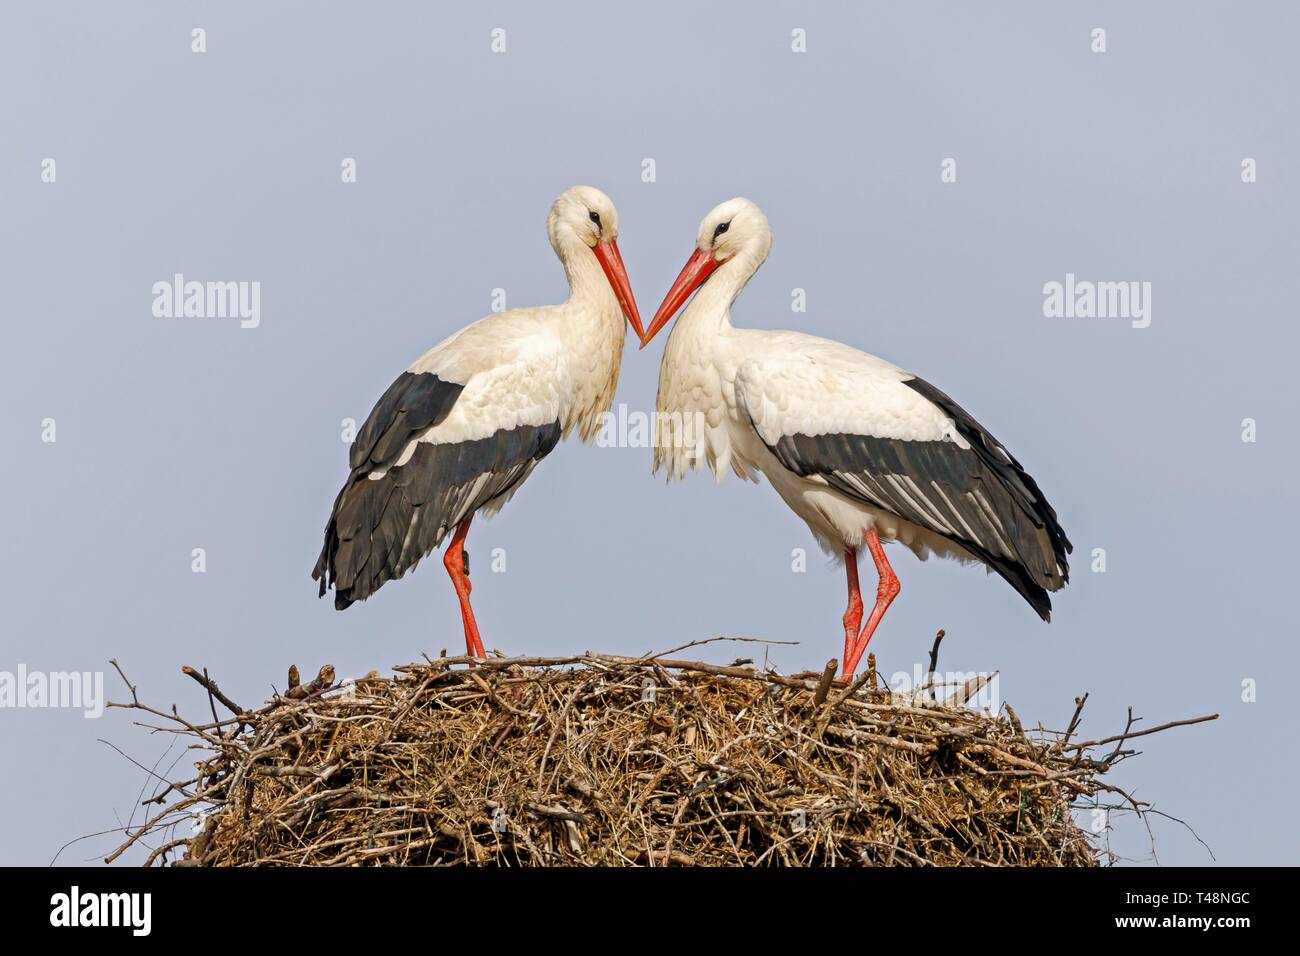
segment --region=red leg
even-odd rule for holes
[[[459,525],[446,549],[443,562],[451,578],[459,600],[468,655],[482,658],[486,656],[469,599],[472,588],[466,568],[464,544],[472,519],[472,514]]]
[[[866,543],[875,563],[879,578],[876,603],[854,647],[851,655],[846,660],[843,676],[846,680],[851,677],[879,623],[887,609],[901,589],[899,581],[886,557],[878,534],[874,527],[867,532]]]
[[[844,654],[841,661],[846,664],[854,649],[862,620],[863,610],[859,587],[856,549],[847,549],[844,555],[848,586],[848,606],[843,618],[845,633]]]

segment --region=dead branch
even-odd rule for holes
[[[201,725],[143,702],[122,672],[133,702],[114,706],[149,714],[160,728],[187,739],[203,755],[196,767],[146,801],[158,811],[106,858],[110,862],[141,842],[154,845],[145,865],[212,865],[861,865],[1094,865],[1107,857],[1097,837],[1075,825],[1072,812],[1107,792],[1140,816],[1153,810],[1102,777],[1134,738],[1215,718],[1199,717],[1135,731],[1133,716],[1119,735],[1070,745],[1087,694],[1079,698],[1067,732],[1026,734],[1014,712],[982,714],[961,705],[982,686],[978,678],[944,702],[896,696],[880,685],[873,654],[857,680],[836,684],[837,660],[818,672],[789,676],[739,663],[720,665],[666,657],[668,653],[638,657],[601,654],[472,659],[444,656],[398,667],[391,679],[373,672],[352,687],[335,688],[332,665],[303,685],[292,670],[286,691],[251,713],[225,699],[210,676],[185,670],[237,716]],[[175,834],[198,815],[205,823],[197,836]]]

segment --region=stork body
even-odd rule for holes
[[[348,477],[335,502],[313,577],[319,579],[321,596],[333,585],[337,609],[365,599],[389,581],[401,577],[452,534],[444,562],[459,598],[468,654],[483,657],[484,650],[469,599],[470,587],[464,541],[475,513],[497,512],[560,440],[575,430],[585,440],[594,440],[615,393],[624,342],[624,315],[640,335],[640,321],[617,246],[617,215],[609,198],[591,187],[573,187],[554,201],[548,221],[548,236],[567,273],[571,295],[560,305],[512,310],[487,316],[456,332],[418,358],[382,395],[351,446]]]
[[[808,526],[821,547],[845,563],[850,602],[843,618],[845,637],[842,677],[850,677],[900,585],[881,545],[897,541],[923,558],[930,554],[983,564],[1006,579],[1046,621],[1050,616],[1050,593],[1067,583],[1069,543],[1037,484],[988,431],[941,391],[907,371],[841,343],[796,332],[736,329],[729,318],[732,304],[769,252],[771,231],[761,211],[750,201],[736,198],[716,208],[702,222],[695,251],[643,337],[643,347],[696,289],[695,295],[671,331],[661,364],[657,404],[659,432],[653,465],[675,479],[706,463],[720,480],[729,470],[750,481],[764,474],[784,501]],[[880,575],[875,604],[865,624],[857,574],[858,553],[865,546]]]

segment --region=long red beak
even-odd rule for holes
[[[712,252],[706,252],[697,248],[681,271],[659,307],[646,334],[641,339],[641,348],[644,348],[673,316],[683,304],[721,263],[713,257]]]
[[[597,244],[594,248],[594,252],[621,307],[623,312],[639,339],[644,339],[644,331],[625,267],[615,239]]]

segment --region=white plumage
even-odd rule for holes
[[[598,190],[580,185],[564,192],[551,206],[547,234],[569,277],[570,295],[561,305],[511,310],[486,317],[452,334],[415,361],[385,392],[361,429],[350,451],[350,473],[336,500],[313,576],[320,580],[320,594],[334,586],[336,607],[345,608],[413,567],[454,530],[455,535],[444,560],[460,599],[468,651],[480,655],[484,652],[469,603],[470,588],[462,544],[474,514],[497,512],[561,438],[576,430],[585,441],[596,437],[602,415],[612,403],[622,356],[625,317],[640,336],[640,320],[617,245],[618,218],[610,199]]]
[[[730,307],[770,250],[771,232],[764,214],[749,200],[735,198],[713,209],[700,225],[696,249],[641,340],[644,347],[694,291],[695,295],[670,333],[661,364],[657,402],[659,432],[654,464],[674,480],[706,462],[720,481],[729,470],[754,481],[760,472],[810,529],[823,548],[847,564],[851,605],[845,615],[845,675],[850,674],[899,585],[878,541],[898,541],[923,558],[930,554],[984,563],[1007,579],[1046,620],[1051,607],[1047,594],[1066,583],[1069,544],[1035,482],[992,436],[943,393],[906,370],[841,343],[797,332],[738,329],[731,324]],[[866,544],[882,576],[876,611],[861,632],[856,569],[857,551]]]

